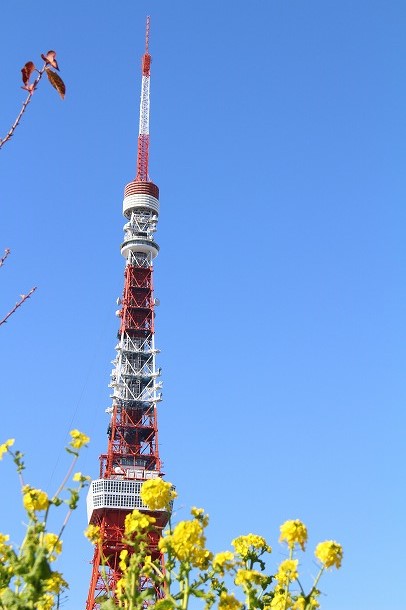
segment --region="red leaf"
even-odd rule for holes
[[[42,54],[41,53],[41,58],[45,61],[47,65],[50,65],[59,71],[59,67],[57,62],[56,59],[56,52],[52,50],[49,50],[46,55]]]
[[[21,70],[23,83],[25,83],[24,84],[26,88],[31,75],[35,69],[35,64],[31,61],[30,61],[25,64]]]
[[[57,91],[61,97],[63,99],[64,99],[66,88],[64,83],[60,76],[55,72],[49,69],[49,68],[45,68],[50,83]]]

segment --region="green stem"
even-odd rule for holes
[[[326,567],[322,566],[315,580],[311,590],[309,594],[309,598],[311,596],[316,589],[316,587],[325,568]]]
[[[130,600],[129,609],[127,610],[135,610],[134,605],[134,601],[136,593],[136,580],[135,575],[133,570],[131,577],[131,581],[130,596],[131,596]]]
[[[73,460],[62,482],[57,490],[54,495],[52,499],[56,499],[64,488],[66,483],[68,480],[72,472],[77,461],[79,456],[77,455],[76,455]]]
[[[287,606],[289,590],[289,580],[288,582],[285,590],[284,601],[284,610],[286,610]],[[292,545],[289,549],[289,560],[292,560],[293,558],[293,547]]]
[[[60,530],[58,535],[58,539],[56,540],[60,540],[64,530],[65,529],[74,509],[70,508],[67,513],[63,522]],[[79,495],[84,486],[82,480],[79,484],[78,489],[78,493]],[[78,459],[76,457],[74,461]]]
[[[187,610],[190,593],[189,572],[189,570],[188,570],[184,579],[183,584],[183,594],[182,607],[181,605],[182,610]]]
[[[302,595],[305,596],[304,588],[303,587],[298,577],[296,580],[296,581],[298,584],[300,588],[301,592]]]
[[[22,552],[26,543],[27,539],[28,539],[28,535],[30,531],[30,527],[34,524],[34,522],[30,517],[30,520],[26,528],[26,533],[22,542],[20,546],[19,553],[19,558],[23,557],[22,556]]]
[[[13,460],[17,467],[17,471],[20,483],[22,489],[25,485],[24,479],[22,475],[22,471],[24,468],[21,458],[17,458],[16,454],[13,452],[8,448],[7,449],[8,453],[12,456]]]

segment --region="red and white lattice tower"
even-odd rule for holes
[[[159,249],[154,239],[159,213],[159,188],[148,179],[150,85],[149,22],[148,16],[146,31],[146,49],[142,59],[142,79],[136,179],[126,186],[124,192],[123,213],[127,221],[124,227],[124,240],[120,250],[125,258],[124,291],[117,314],[121,320],[111,378],[112,404],[107,410],[110,415],[107,453],[100,456],[100,478],[92,481],[87,501],[89,523],[101,526],[102,548],[95,547],[92,573],[86,607],[90,610],[99,608],[102,598],[114,594],[115,586],[120,577],[119,555],[123,547],[122,541],[125,516],[135,508],[153,515],[161,528],[166,525],[169,516],[166,510],[149,511],[140,498],[141,485],[146,480],[162,476],[158,442],[157,404],[161,399],[160,369],[156,369],[156,350],[154,338],[154,308],[157,302],[153,294],[153,261]],[[149,553],[153,559],[160,558],[158,546],[159,534],[151,536]],[[147,578],[139,584],[140,589],[152,587],[151,582]],[[156,596],[161,597],[162,591],[156,590]],[[103,555],[108,563],[102,565]]]

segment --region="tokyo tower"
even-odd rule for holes
[[[119,565],[125,518],[132,510],[146,511],[156,519],[157,531],[166,525],[169,515],[166,509],[151,511],[141,501],[140,492],[143,481],[163,476],[159,454],[158,439],[157,405],[160,400],[162,382],[158,381],[161,371],[156,366],[156,353],[154,330],[154,309],[157,303],[153,293],[153,262],[159,251],[154,235],[157,226],[159,210],[159,189],[149,178],[148,168],[149,148],[150,77],[151,56],[149,52],[149,16],[146,25],[146,46],[142,61],[142,79],[136,177],[124,188],[123,214],[126,219],[121,252],[125,259],[124,286],[122,299],[118,299],[120,324],[111,379],[111,406],[106,410],[109,414],[107,453],[100,455],[100,477],[91,483],[87,500],[88,524],[99,525],[103,543],[95,548],[86,610],[98,609],[102,600],[113,594],[121,573]],[[151,535],[149,553],[152,559],[161,559],[158,548],[159,534]],[[153,586],[146,576],[144,581],[139,583],[140,589]],[[156,589],[157,598],[163,593]]]

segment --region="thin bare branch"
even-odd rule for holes
[[[26,294],[24,294],[20,295],[21,298],[2,320],[0,320],[0,326],[5,323],[6,323],[9,317],[34,293],[37,288],[38,287],[34,287]]]
[[[3,266],[7,258],[10,253],[10,249],[6,248],[4,252],[3,258],[2,256],[0,259],[0,267]]]
[[[6,142],[10,140],[13,135],[15,130],[19,124],[24,113],[28,105],[31,101],[34,92],[36,88],[44,73],[47,63],[44,63],[44,65],[38,73],[38,75],[34,82],[29,86],[28,95],[22,106],[21,110],[9,131],[3,139],[0,139],[0,150]]]

